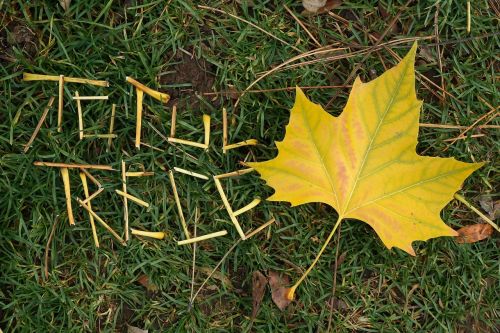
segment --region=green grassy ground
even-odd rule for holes
[[[207,174],[216,174],[241,168],[240,160],[265,160],[277,154],[273,142],[282,139],[294,91],[253,92],[243,96],[235,113],[231,96],[194,94],[193,90],[220,91],[242,91],[262,73],[292,57],[319,47],[280,3],[255,1],[254,8],[231,2],[206,2],[210,6],[245,19],[273,35],[276,39],[229,15],[199,8],[194,1],[73,1],[67,14],[53,1],[0,1],[0,188],[2,195],[0,202],[0,326],[5,332],[56,331],[72,332],[125,331],[128,324],[154,331],[242,331],[250,329],[252,305],[251,280],[253,271],[276,270],[295,280],[308,265],[333,226],[336,212],[327,207],[315,204],[296,207],[266,202],[240,219],[245,229],[255,228],[269,218],[271,210],[278,223],[251,240],[240,243],[223,264],[220,273],[210,280],[190,310],[192,247],[175,245],[182,236],[166,170],[176,166]],[[281,313],[267,292],[251,331],[294,331],[385,332],[495,332],[500,326],[498,235],[472,245],[459,245],[452,239],[443,238],[415,244],[418,256],[411,257],[396,248],[389,252],[366,224],[352,221],[342,224],[340,243],[333,242],[307,280],[298,288],[298,299]],[[404,10],[381,42],[407,37],[435,37],[421,40],[416,71],[441,87],[441,76],[449,95],[443,101],[439,89],[417,82],[419,97],[425,100],[421,119],[424,123],[469,125],[491,109],[485,104],[498,105],[498,5],[493,1],[472,1],[471,33],[466,33],[466,3],[448,0],[436,7],[434,1],[417,1]],[[32,166],[36,160],[109,164],[118,169],[122,158],[133,168],[155,171],[155,177],[130,179],[129,191],[153,204],[149,210],[130,204],[130,226],[169,233],[165,242],[133,238],[127,247],[121,246],[99,226],[101,249],[94,248],[87,216],[74,202],[76,227],[68,226],[62,182],[57,170]],[[380,37],[403,6],[399,1],[381,1],[370,1],[346,1],[330,14],[300,19],[322,47],[331,44],[349,48],[343,54],[371,46]],[[446,152],[447,140],[461,133],[455,129],[422,128],[418,150],[432,156],[453,156],[463,161],[490,161],[465,182],[462,193],[476,206],[481,198],[497,198],[498,133],[491,129],[475,130],[468,133],[485,135],[457,141]],[[201,243],[196,254],[195,288],[238,238],[213,184],[178,175],[178,185],[187,220],[192,228],[196,206],[202,214],[197,224],[198,235],[228,228],[228,236]],[[258,90],[300,86],[343,85],[357,64],[359,74],[366,82],[397,62],[389,50],[403,56],[411,45],[411,41],[350,58],[299,66],[272,74],[253,87]],[[155,148],[144,146],[139,151],[134,148],[135,118],[135,97],[124,76],[132,76],[149,85],[170,92],[179,105],[178,137],[199,141],[203,138],[202,113],[212,115],[212,143],[208,152],[169,145],[153,128],[167,136],[172,106],[164,107],[147,96],[142,141]],[[26,154],[22,152],[50,96],[57,94],[57,83],[21,81],[23,71],[110,80],[110,89],[70,84],[65,87],[64,133],[56,132],[57,110],[53,107],[32,148]],[[118,104],[114,148],[107,153],[105,139],[78,140],[75,103],[69,99],[77,88],[81,94],[109,94],[110,102],[85,102],[84,121],[91,134],[107,131],[112,102]],[[107,190],[93,201],[94,209],[119,232],[123,230],[122,199],[112,192],[121,186],[119,173],[95,172]],[[265,197],[272,192],[253,174],[225,183],[233,207],[240,207],[256,196]],[[313,89],[306,90],[311,100],[326,105],[333,114],[340,114],[350,89]],[[222,154],[221,106],[231,113],[230,141],[257,138],[263,144]],[[477,222],[478,217],[454,200],[443,212],[443,219],[454,228]],[[333,315],[328,305],[332,300],[333,267],[337,245],[346,258],[338,270]],[[84,196],[76,171],[71,174],[73,197]],[[149,291],[136,281],[146,274],[158,291]],[[285,1],[295,14],[301,13],[300,1]],[[53,229],[53,241],[46,247]]]

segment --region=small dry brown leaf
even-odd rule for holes
[[[484,223],[478,224],[470,225],[463,227],[457,231],[459,235],[456,239],[458,243],[462,244],[465,243],[472,243],[480,241],[485,239],[489,237],[493,233],[493,229],[491,225]]]
[[[283,310],[290,304],[291,300],[288,299],[287,296],[289,289],[287,286],[290,282],[288,276],[280,276],[280,274],[274,271],[269,271],[268,275],[268,279],[271,290],[272,295],[272,299],[279,309]]]
[[[268,280],[260,271],[254,271],[252,278],[252,297],[253,303],[252,320],[256,318],[264,295],[265,290]]]
[[[305,10],[302,13],[302,15],[308,16],[326,13],[342,4],[342,0],[303,0],[303,6]]]
[[[67,12],[69,9],[71,2],[71,0],[59,0],[59,2],[61,6],[64,10],[65,11]]]
[[[153,292],[158,290],[158,287],[154,284],[150,283],[149,279],[147,275],[143,274],[137,280],[137,282],[147,289],[149,291]]]
[[[499,200],[495,201],[493,201],[491,197],[483,196],[479,201],[480,204],[483,209],[488,213],[488,217],[493,220],[496,220],[500,215],[500,202]]]
[[[127,333],[148,333],[148,330],[144,330],[134,326],[128,325],[127,326]]]

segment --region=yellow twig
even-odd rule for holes
[[[63,111],[63,107],[64,87],[64,75],[60,75],[59,77],[59,81],[58,100],[58,120],[57,124],[58,128],[58,132],[62,132],[62,127]]]
[[[111,166],[105,165],[101,165],[79,164],[71,164],[55,162],[45,162],[37,161],[33,163],[33,165],[38,166],[52,167],[67,168],[76,168],[89,169],[108,170],[112,171],[113,170]]]
[[[133,235],[142,236],[158,239],[164,239],[166,236],[167,235],[163,232],[158,232],[144,231],[131,228],[131,232]]]
[[[124,211],[125,231],[125,241],[129,241],[129,223],[128,204],[127,197],[123,197],[124,207]],[[126,169],[126,165],[124,161],[122,159],[121,164],[122,188],[124,193],[127,193],[127,186]]]
[[[169,137],[167,140],[168,142],[173,143],[177,143],[181,144],[188,145],[200,148],[207,149],[208,147],[204,144],[192,141],[176,138]]]
[[[253,231],[250,231],[250,232],[246,234],[246,238],[248,239],[252,237],[276,221],[274,217]]]
[[[86,210],[106,229],[123,245],[126,246],[126,243],[112,228],[101,218],[91,209],[85,204],[83,202],[81,199],[77,198],[77,201],[80,205],[82,207]]]
[[[213,238],[222,236],[227,235],[227,231],[225,230],[221,230],[223,231],[220,231],[212,233],[197,237],[192,238],[185,240],[179,241],[178,240],[177,245],[184,245],[194,243],[205,240]]]
[[[149,203],[146,202],[128,193],[126,193],[117,189],[115,189],[115,192],[121,196],[131,200],[132,201],[142,206],[147,208],[149,207]]]
[[[210,120],[211,120],[209,115],[204,114],[203,116],[204,132],[204,143],[207,147],[207,148],[209,147],[210,133]]]
[[[237,148],[245,146],[253,145],[257,145],[258,143],[259,142],[255,139],[250,139],[248,140],[244,140],[244,141],[233,144],[226,145],[226,146],[222,148],[226,151],[228,150]]]
[[[74,97],[73,95],[73,100],[107,100],[110,98],[106,95],[102,96],[101,95],[93,96],[83,96],[75,95]]]
[[[173,192],[177,207],[181,222],[182,227],[185,234],[186,239],[190,239],[191,238],[189,233],[180,202],[174,177],[172,170],[169,170],[169,176]]]
[[[137,101],[137,106],[136,123],[136,127],[135,148],[140,149],[141,136],[142,122],[143,97],[143,91],[139,89],[136,89]]]
[[[138,89],[135,90],[139,90],[160,101],[161,102],[166,103],[169,101],[170,97],[168,94],[157,91],[152,89],[137,81],[131,77],[126,77],[126,82],[130,83]]]
[[[84,190],[85,197],[88,202],[88,206],[91,210],[92,209],[91,204],[89,197],[89,191],[87,182],[86,175],[83,171],[79,173],[81,179]],[[96,230],[94,219],[94,218],[89,212],[89,218],[91,226],[94,242],[96,247],[99,248],[99,242]]]
[[[116,109],[116,104],[112,104],[112,106],[110,122],[109,134],[112,135],[114,130],[114,126]],[[108,146],[107,148],[108,152],[111,148],[112,142],[112,139],[114,138],[110,137],[108,139]]]
[[[249,173],[254,171],[254,169],[252,168],[246,168],[248,169],[244,169],[231,172],[214,176],[215,178],[220,179],[232,177],[235,177]]]
[[[60,76],[56,75],[46,75],[27,73],[23,73],[23,81],[59,81]],[[87,84],[105,87],[109,87],[109,81],[95,80],[87,79],[83,78],[65,77],[65,82],[72,83],[78,83]]]
[[[192,176],[198,178],[206,180],[210,179],[208,177],[202,174],[201,174],[187,170],[178,167],[174,167],[174,170],[181,173]]]
[[[214,177],[214,181],[216,185],[218,191],[232,222],[237,230],[242,240],[244,240],[247,238],[242,230],[240,225],[234,214],[226,196],[222,187],[220,180]]]
[[[70,184],[69,173],[67,168],[61,168],[61,173],[63,181],[66,200],[66,204],[67,208],[69,223],[71,225],[75,225],[72,207],[71,199]]]
[[[245,206],[239,209],[233,213],[235,217],[242,214],[247,211],[250,210],[256,206],[261,202],[261,199],[259,198],[255,198],[254,200]]]
[[[78,119],[79,135],[79,139],[82,140],[83,140],[84,135],[83,130],[83,114],[81,102],[78,98],[77,100],[77,107]],[[75,91],[75,96],[78,97],[79,95],[78,91]]]

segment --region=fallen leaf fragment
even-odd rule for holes
[[[127,333],[148,333],[148,330],[144,330],[134,326],[128,325],[127,326]]]
[[[342,4],[343,0],[303,0],[302,4],[305,10],[302,14],[307,16],[326,13],[327,12],[337,7]]]
[[[286,298],[290,288],[287,287],[290,283],[288,276],[280,276],[280,274],[274,271],[269,271],[268,278],[269,284],[271,289],[272,299],[277,306],[280,310],[284,310],[290,303],[292,299]]]
[[[486,223],[481,223],[479,224],[469,225],[461,228],[457,231],[458,235],[456,241],[461,244],[468,243],[474,243],[485,239],[492,235],[493,231],[493,227]]]
[[[260,308],[261,303],[264,296],[265,288],[269,280],[259,271],[254,271],[252,277],[252,299],[253,303],[252,320],[255,319],[257,315]]]
[[[154,284],[150,282],[149,278],[146,274],[142,274],[137,280],[137,282],[147,289],[148,291],[153,292],[157,291],[158,289],[157,285]]]

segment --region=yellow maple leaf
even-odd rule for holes
[[[355,219],[368,223],[388,248],[395,246],[415,256],[411,242],[442,236],[457,236],[456,232],[445,224],[440,217],[440,212],[471,173],[480,167],[483,163],[464,163],[451,158],[419,156],[416,152],[420,110],[423,102],[416,99],[414,63],[417,43],[399,64],[376,79],[367,83],[362,83],[359,77],[355,80],[347,103],[341,115],[337,117],[330,115],[320,105],[310,102],[299,87],[297,88],[295,104],[292,109],[284,140],[276,143],[278,150],[277,157],[266,162],[247,163],[259,172],[268,185],[274,188],[275,192],[268,200],[290,202],[293,206],[313,202],[321,202],[331,206],[339,213],[337,223],[311,266],[290,291],[289,297],[293,298],[295,289],[310,271],[325,248],[341,221],[345,219]]]

